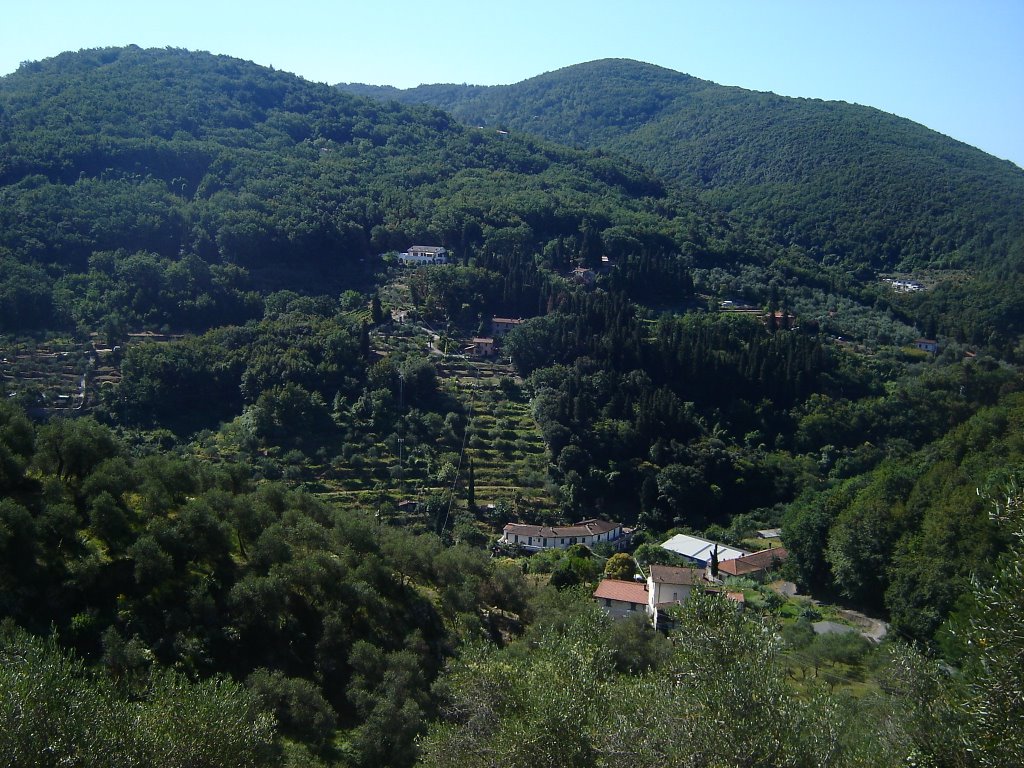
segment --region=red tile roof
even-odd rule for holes
[[[725,561],[719,564],[719,572],[731,576],[741,576],[758,573],[772,569],[776,564],[785,560],[788,556],[788,551],[783,547],[774,547],[731,560]]]
[[[646,584],[642,582],[619,580],[606,578],[601,581],[593,594],[595,599],[607,599],[638,604],[648,604],[648,595]]]

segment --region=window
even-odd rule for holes
[[[607,598],[605,598],[605,606],[607,607],[611,607],[611,599]]]
[[[637,604],[634,603],[630,603],[630,609],[631,611],[635,611],[637,607]]]

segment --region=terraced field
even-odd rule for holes
[[[329,497],[347,497],[363,504],[401,508],[403,502],[424,504],[430,497],[450,492],[460,508],[466,509],[470,462],[473,466],[476,505],[486,513],[489,509],[498,514],[539,514],[555,505],[547,488],[547,454],[527,399],[510,366],[432,353],[432,359],[438,373],[437,388],[450,398],[453,407],[439,425],[441,437],[428,434],[368,434],[360,446],[346,445],[340,454],[312,469],[322,492]],[[400,337],[374,338],[374,349],[381,357],[402,347],[426,350],[430,333],[420,329],[410,333],[407,326]]]
[[[540,518],[552,515],[555,505],[548,483],[548,456],[526,394],[512,367],[498,359],[478,359],[461,354],[469,339],[452,328],[434,327],[417,319],[407,289],[400,278],[383,287],[380,295],[393,321],[371,332],[371,348],[380,360],[393,355],[406,359],[427,356],[437,371],[437,390],[450,401],[450,408],[432,434],[427,430],[405,434],[366,434],[360,445],[347,444],[340,454],[311,469],[316,478],[315,487],[326,497],[341,498],[371,508],[385,509],[411,523],[423,516],[423,509],[443,495],[454,499],[454,508],[466,512],[470,469],[472,463],[476,504],[482,518],[496,523],[510,517]]]
[[[120,379],[119,365],[120,349],[105,348],[95,343],[85,343],[65,338],[52,338],[44,340],[3,338],[0,342],[0,377],[6,397],[17,399],[33,416],[86,413],[96,404],[102,388],[117,383]]]
[[[546,488],[548,458],[538,427],[531,414],[528,401],[510,366],[495,363],[449,359],[438,365],[439,376],[443,386],[463,403],[469,403],[472,410],[466,436],[466,453],[474,462],[476,498],[478,505],[495,504],[501,501],[515,500],[517,506],[535,509],[552,506],[553,502]]]
[[[470,337],[453,328],[435,328],[418,320],[401,277],[382,288],[381,295],[392,321],[371,331],[371,347],[377,359],[429,360],[437,371],[436,389],[440,397],[428,413],[409,413],[398,432],[383,434],[351,412],[338,416],[344,435],[337,443],[299,451],[266,446],[254,455],[242,449],[233,436],[236,429],[230,424],[194,437],[186,450],[209,461],[252,461],[255,475],[296,481],[313,492],[386,515],[417,525],[429,525],[430,509],[444,502],[447,513],[468,513],[471,465],[478,522],[496,527],[508,519],[548,519],[556,512],[548,477],[548,455],[521,382],[508,362],[464,356]],[[100,400],[102,389],[118,385],[123,347],[103,348],[94,341],[9,339],[0,343],[0,368],[5,396],[17,398],[37,416],[89,413]],[[170,342],[177,336],[141,332],[130,334],[125,344]],[[370,322],[369,306],[346,313],[354,323]]]

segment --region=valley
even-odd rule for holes
[[[897,117],[850,105],[756,94],[625,60],[594,61],[508,86],[331,87],[226,56],[130,46],[81,51],[26,65],[0,81],[0,651],[0,712],[13,726],[0,735],[0,750],[21,765],[89,764],[95,754],[123,755],[125,764],[336,766],[531,765],[733,765],[1010,765],[1018,755],[1019,691],[1021,471],[1024,467],[1023,171]],[[654,567],[684,567],[661,543],[675,534],[753,550],[766,530],[786,549],[784,594],[749,578],[724,579],[662,609],[677,629],[665,635],[643,620],[611,620],[593,592],[610,578],[639,585]],[[527,555],[493,547],[506,523],[555,527],[598,518],[633,530],[627,559],[577,544]],[[840,630],[861,614],[890,627],[884,640],[816,634],[815,625]],[[50,763],[40,732],[59,733]]]

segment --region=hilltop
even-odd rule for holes
[[[89,272],[95,253],[144,252],[158,257],[246,270],[257,278],[245,285],[267,292],[284,288],[353,287],[373,271],[367,258],[417,242],[437,242],[467,258],[481,252],[535,251],[560,238],[579,238],[584,220],[599,228],[621,225],[672,232],[670,217],[651,212],[667,198],[663,186],[647,172],[528,138],[510,138],[463,127],[438,110],[384,105],[228,57],[182,51],[127,48],[86,51],[28,64],[0,81],[0,252],[20,276],[0,317],[31,327],[49,313],[43,284],[60,275]],[[31,287],[39,301],[20,295]]]
[[[904,317],[917,316],[923,328],[979,343],[978,327],[998,327],[1003,347],[1024,329],[1024,317],[1016,297],[1022,293],[1020,273],[1024,260],[1024,170],[896,115],[853,104],[787,97],[720,85],[649,64],[611,58],[572,66],[506,86],[425,85],[405,90],[347,85],[338,86],[381,99],[437,105],[468,125],[483,125],[524,132],[572,145],[605,151],[644,165],[669,184],[687,190],[712,209],[725,212],[748,228],[764,229],[780,247],[799,247],[821,268],[832,267],[865,281],[881,272],[897,271],[912,275],[925,269],[945,274],[933,293],[902,298],[895,306]],[[963,282],[956,270],[969,269],[978,280]]]
[[[1024,170],[898,116],[860,105],[787,97],[720,85],[666,69],[630,60],[608,59],[568,67],[507,86],[425,85],[406,90],[343,87],[376,97],[438,106],[467,124],[491,125],[534,134],[575,146],[610,150],[643,163],[664,178],[703,191],[721,205],[769,222],[793,241],[819,252],[822,257],[844,258],[886,269],[936,265],[959,266],[979,257],[997,261],[1024,232],[1024,221],[1011,213],[1024,205]],[[872,222],[870,232],[860,226],[866,217]]]

